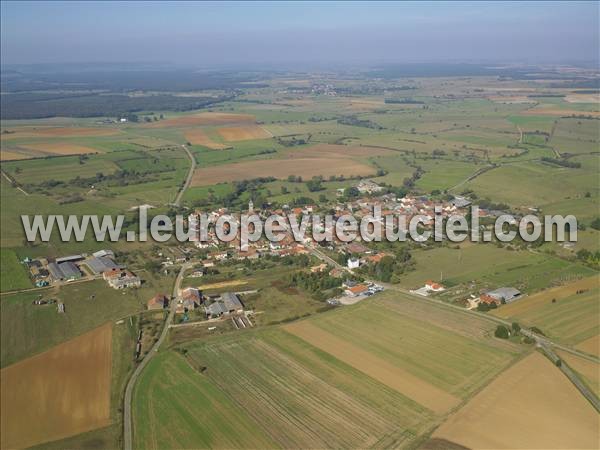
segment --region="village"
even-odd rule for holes
[[[187,216],[187,224],[192,234],[191,245],[167,248],[172,256],[163,250],[156,254],[165,273],[173,266],[187,263],[192,268],[184,274],[188,280],[196,278],[198,284],[202,278],[218,272],[218,266],[255,261],[266,258],[296,258],[302,256],[313,262],[304,269],[313,277],[328,277],[339,280],[333,282],[334,289],[325,290],[324,295],[333,294],[323,300],[330,306],[350,305],[384,290],[384,285],[369,280],[369,269],[387,259],[395,259],[394,253],[376,248],[358,239],[352,242],[343,242],[333,233],[333,239],[317,243],[308,232],[300,243],[294,239],[291,229],[287,225],[284,237],[278,242],[269,242],[264,236],[256,242],[249,242],[243,250],[239,238],[228,243],[220,242],[214,229],[208,229],[208,240],[200,241],[199,214],[205,213],[213,223],[222,217],[239,224],[239,214],[226,208],[211,211],[197,210]],[[465,214],[471,202],[468,198],[457,196],[444,200],[433,199],[429,196],[417,196],[407,195],[401,198],[389,193],[383,193],[383,188],[373,181],[364,179],[358,182],[354,188],[358,194],[355,198],[347,199],[343,189],[338,190],[336,200],[331,204],[293,206],[283,205],[272,209],[268,204],[256,209],[250,200],[247,212],[265,218],[272,214],[282,216],[332,212],[335,218],[350,214],[358,219],[371,215],[375,207],[380,209],[383,217],[390,215],[405,215],[407,220],[416,215],[426,216],[423,228],[432,229],[436,213],[444,218],[454,214]],[[90,254],[81,254],[52,258],[26,259],[22,261],[27,267],[32,280],[38,288],[101,278],[113,289],[139,288],[143,281],[138,275],[119,262],[111,250],[101,250]],[[176,298],[160,292],[147,301],[147,310],[168,310],[175,301],[175,311],[181,323],[208,320],[231,319],[236,329],[250,327],[253,312],[245,309],[243,299],[244,292],[220,292],[207,295],[195,287],[189,286],[179,290]],[[466,308],[486,311],[521,298],[521,292],[508,286],[469,294],[462,302]],[[427,280],[421,288],[416,287],[410,292],[422,296],[439,295],[447,290],[441,282]],[[480,208],[480,217],[500,215],[503,211],[492,211]],[[318,231],[325,233],[333,231],[324,228]],[[382,221],[373,226],[384,226]]]

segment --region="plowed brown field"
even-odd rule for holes
[[[1,448],[6,449],[29,447],[41,443],[60,439],[109,425],[110,421],[110,408],[112,333],[111,324],[107,324],[37,355],[24,360],[1,370]]]

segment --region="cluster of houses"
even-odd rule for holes
[[[215,297],[204,296],[201,291],[196,288],[189,287],[181,290],[175,300],[175,312],[178,314],[185,314],[202,308],[207,319],[213,319],[234,314],[239,314],[244,312],[244,304],[236,293],[227,292]],[[148,310],[158,310],[169,309],[172,300],[164,294],[158,294],[147,301],[147,306]]]
[[[90,255],[84,254],[71,255],[57,258],[43,258],[32,260],[27,258],[23,261],[27,266],[31,276],[37,287],[41,287],[64,282],[69,282],[85,278],[94,278],[102,276],[109,286],[115,289],[120,289],[141,286],[141,281],[139,277],[116,262],[114,253],[110,250],[100,250]]]

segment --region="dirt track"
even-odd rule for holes
[[[110,402],[112,355],[112,325],[107,324],[37,355],[1,370],[1,445],[3,449],[28,447],[45,442],[61,439],[105,426],[110,425]]]

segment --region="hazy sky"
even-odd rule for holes
[[[14,2],[1,0],[1,52],[3,64],[19,63],[165,61],[198,65],[233,64],[252,62],[285,64],[310,62],[361,63],[452,60],[541,62],[599,60],[599,2],[567,3],[556,2],[442,3],[345,3],[339,2],[283,3],[97,2]]]

